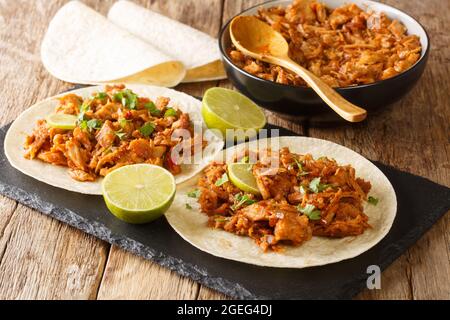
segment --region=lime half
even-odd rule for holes
[[[231,182],[242,191],[250,193],[257,195],[261,193],[260,192],[257,185],[256,180],[252,172],[252,164],[244,163],[232,163],[228,165],[228,175]]]
[[[55,114],[57,113],[49,115],[46,119],[47,123],[50,127],[67,130],[71,130],[75,129],[77,121],[77,117],[73,115],[65,114]]]
[[[173,202],[176,190],[175,180],[172,174],[164,168],[158,166],[147,164],[136,164],[122,167],[109,173],[104,179],[102,185],[102,191],[105,202],[109,210],[118,218],[128,223],[139,224],[150,222],[158,218],[164,214]]]
[[[240,129],[245,130],[254,129],[256,133],[266,125],[266,118],[263,112],[255,103],[245,96],[236,91],[218,87],[207,90],[203,98],[202,113],[204,120],[209,129],[219,129],[225,138],[227,128],[228,129]]]

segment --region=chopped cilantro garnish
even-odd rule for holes
[[[78,126],[79,126],[81,130],[85,131],[88,130],[87,120],[80,120],[82,121],[78,121]]]
[[[123,106],[129,109],[133,110],[137,108],[138,100],[138,96],[129,89],[125,89],[127,90],[120,91],[114,94],[114,101],[119,102],[121,102]]]
[[[245,195],[239,194],[235,197],[235,204],[231,206],[231,208],[234,212],[235,211],[239,209],[243,206],[247,206],[252,204],[256,202],[255,200],[251,199],[248,195],[244,194]]]
[[[155,125],[153,123],[149,122],[148,122],[142,126],[139,130],[141,134],[145,137],[149,137],[153,132],[155,128]]]
[[[88,102],[83,102],[83,103],[80,107],[80,111],[78,115],[77,121],[80,125],[85,119],[85,113],[89,110],[91,101],[86,101]]]
[[[119,123],[122,128],[124,128],[127,124],[128,123],[132,121],[130,120],[128,120],[123,118],[119,120]]]
[[[376,206],[378,204],[379,200],[380,199],[370,196],[369,195],[368,200],[367,202],[372,205]]]
[[[321,178],[320,177],[316,177],[318,178],[315,178],[310,182],[309,189],[315,193],[318,193],[323,191],[332,186],[331,184],[321,184],[320,182]]]
[[[321,211],[316,209],[314,205],[310,204],[306,204],[306,206],[305,207],[301,207],[300,205],[297,207],[298,211],[299,211],[307,216],[311,220],[317,220],[321,219]]]
[[[90,105],[92,101],[93,100],[89,100],[85,102],[80,106],[80,111],[77,118],[77,123],[81,130],[93,130],[100,126],[101,128],[101,121],[96,119],[88,120],[85,119],[85,113],[90,109]]]
[[[80,112],[85,112],[89,110],[91,101],[85,101],[87,102],[83,102],[83,103],[80,107]]]
[[[88,121],[87,122],[87,129],[88,127],[90,131],[94,130],[101,129],[102,125],[102,121],[97,119],[92,119]]]
[[[170,117],[176,117],[177,113],[177,111],[176,110],[172,108],[168,108],[165,113],[164,116],[165,118]]]
[[[144,106],[150,113],[153,116],[160,116],[161,112],[162,111],[158,109],[154,103],[150,101],[151,102],[146,103]]]
[[[296,158],[294,158],[294,160],[300,172],[303,172],[303,166],[301,162]]]
[[[103,101],[109,96],[104,92],[100,92],[96,94],[93,98],[93,99],[97,99]]]
[[[138,96],[135,94],[130,90],[127,94],[128,96],[128,107],[131,109],[135,109],[137,108],[138,100]]]
[[[300,193],[303,194],[307,194],[307,190],[302,184],[300,187]]]
[[[126,133],[121,130],[117,131],[116,130],[115,135],[121,140],[123,140],[125,138],[126,134]]]
[[[216,186],[221,186],[227,182],[229,181],[229,179],[227,173],[225,172],[220,179],[218,179],[215,183]]]
[[[191,210],[193,209],[191,205],[188,203],[186,203],[186,209]]]
[[[320,177],[316,178],[315,178],[310,182],[309,187],[309,189],[315,193],[318,193],[319,191],[318,187],[320,183]]]
[[[187,196],[191,198],[199,198],[201,193],[202,192],[198,189],[194,189],[196,190],[193,190],[187,193]]]
[[[298,174],[299,178],[301,176],[305,176],[309,174],[310,173],[306,171],[305,172],[302,164],[298,159],[294,158],[296,164],[299,170]]]

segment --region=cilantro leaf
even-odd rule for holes
[[[150,113],[153,116],[160,116],[161,114],[161,110],[158,109],[154,103],[150,101],[151,102],[146,103],[144,106]]]
[[[297,210],[306,215],[311,220],[320,220],[321,218],[321,211],[316,209],[314,205],[310,204],[306,204],[306,206],[305,207],[301,207],[300,204],[297,208]]]
[[[121,130],[117,131],[116,130],[115,135],[121,140],[123,140],[125,138],[126,134],[126,133]]]
[[[88,121],[87,120],[86,126],[87,124],[87,128],[91,131],[94,130],[101,129],[102,125],[102,121],[97,119],[92,119]]]
[[[124,118],[123,118],[119,120],[119,123],[122,129],[123,128],[127,125],[127,123],[131,122],[131,120],[128,120]]]
[[[294,160],[300,172],[303,172],[303,166],[301,162],[296,158],[294,158]]]
[[[294,158],[294,160],[299,170],[298,175],[297,173],[298,177],[305,176],[309,174],[309,172],[305,171],[301,162],[296,158]]]
[[[114,101],[119,102],[121,102],[124,107],[133,110],[137,108],[138,100],[138,96],[129,89],[125,89],[127,90],[120,91],[114,94]]]
[[[184,204],[186,205],[186,209],[191,210],[193,209],[191,205],[188,203]]]
[[[114,94],[114,100],[115,102],[119,102],[122,103],[123,106],[126,106],[127,104],[127,102],[126,97],[125,97],[123,92],[121,91]]]
[[[241,208],[241,207],[250,205],[255,203],[256,201],[252,199],[247,195],[246,194],[242,195],[243,194],[237,194],[235,198],[235,205],[234,203],[231,207],[230,206],[231,210],[235,211]]]
[[[100,92],[96,94],[93,98],[94,100],[97,99],[103,101],[109,96],[104,92]]]
[[[380,199],[370,196],[369,195],[367,202],[372,205],[376,206],[378,204],[379,200]]]
[[[80,107],[80,112],[85,112],[89,110],[91,101],[85,101]]]
[[[127,90],[128,105],[129,109],[131,109],[133,110],[137,108],[138,100],[138,96],[131,91],[132,90]]]
[[[227,182],[229,181],[229,179],[227,173],[225,172],[220,179],[218,179],[215,183],[216,186],[221,186]]]
[[[321,178],[320,177],[316,177],[318,178],[315,178],[310,182],[309,189],[315,193],[319,193],[327,189],[328,188],[334,186],[331,184],[321,184],[320,182]]]
[[[84,121],[85,119],[85,113],[89,110],[91,101],[85,101],[87,102],[83,102],[83,103],[80,107],[80,111],[77,118],[77,122],[80,123]]]
[[[164,116],[165,118],[170,117],[176,117],[177,113],[177,111],[176,110],[172,108],[168,108],[165,113]]]
[[[318,193],[319,191],[318,187],[320,183],[320,177],[319,177],[312,179],[309,185],[309,189],[315,193]]]
[[[81,130],[85,131],[88,130],[87,120],[80,120],[82,121],[78,121],[78,126],[79,126]]]
[[[312,214],[311,213],[315,210],[315,206],[311,204],[306,204],[305,207],[301,207],[301,205],[298,205],[297,208],[298,211],[306,215]]]
[[[198,189],[194,189],[196,190],[192,190],[192,191],[187,193],[187,196],[191,198],[199,198],[201,193],[202,192]]]
[[[145,137],[149,137],[153,132],[155,128],[155,125],[153,123],[149,122],[146,123],[146,124],[142,126],[139,130],[141,134]]]
[[[300,193],[303,194],[307,194],[307,190],[302,184],[300,187]]]

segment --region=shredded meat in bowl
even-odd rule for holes
[[[106,86],[104,92],[98,92],[86,99],[71,93],[60,98],[56,110],[56,114],[66,114],[76,116],[78,120],[73,130],[66,130],[52,127],[43,119],[38,121],[31,135],[26,138],[25,145],[25,159],[37,159],[55,165],[68,167],[70,176],[76,181],[95,181],[99,176],[103,176],[120,167],[131,164],[146,163],[165,167],[174,175],[181,173],[182,168],[173,157],[172,151],[180,144],[184,144],[182,150],[194,151],[194,145],[199,144],[204,148],[206,144],[202,137],[196,137],[188,114],[181,111],[170,103],[170,99],[165,97],[159,97],[153,101],[148,98],[139,96],[122,85]],[[186,129],[190,134],[190,138],[174,138],[172,134],[178,129]]]
[[[329,85],[335,87],[345,87],[371,83],[390,78],[407,70],[419,60],[422,50],[419,37],[415,35],[408,35],[405,26],[398,21],[389,19],[384,13],[366,12],[354,4],[348,4],[332,10],[319,2],[308,0],[294,0],[292,4],[286,8],[276,7],[259,10],[257,17],[282,34],[289,44],[291,58],[318,76]],[[282,84],[301,86],[307,85],[300,77],[290,71],[278,66],[273,65],[248,57],[233,47],[229,50],[229,56],[238,67],[260,78]]]
[[[227,172],[227,164],[214,162],[205,169],[198,183],[198,200],[202,212],[208,215],[210,227],[221,229],[238,235],[252,238],[264,251],[273,250],[282,250],[283,245],[298,246],[316,236],[335,238],[361,235],[369,228],[368,217],[364,212],[364,203],[369,200],[368,196],[371,186],[370,182],[357,177],[354,168],[349,165],[339,165],[335,160],[324,157],[315,160],[310,154],[303,155],[292,153],[287,147],[275,152],[269,151],[263,152],[279,159],[279,167],[273,170],[260,153],[256,162],[252,164],[251,171],[256,181],[260,194],[256,195],[241,191],[229,180],[222,181]],[[242,162],[246,155],[235,156],[235,162]]]

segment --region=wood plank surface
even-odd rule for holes
[[[227,297],[167,270],[47,217],[6,198],[0,196],[0,298],[21,299],[223,299]],[[301,134],[331,140],[349,147],[367,157],[428,178],[448,186],[450,179],[449,109],[450,39],[445,31],[449,22],[450,3],[445,1],[400,1],[388,0],[387,2],[417,17],[431,35],[433,49],[424,76],[412,93],[380,115],[360,125],[329,128],[314,128],[282,119],[267,111],[269,122],[277,124]],[[16,1],[0,1],[0,58],[1,104],[0,125],[10,122],[23,110],[35,102],[64,90],[72,86],[50,76],[41,64],[39,54],[40,44],[50,19],[67,0],[20,0]],[[450,215],[448,214],[414,246],[382,274],[382,290],[363,291],[358,299],[450,299]],[[263,1],[257,0],[137,0],[136,2],[216,36],[222,25],[240,11]],[[177,89],[200,97],[206,89],[217,85],[231,87],[228,81],[180,85]],[[114,1],[85,0],[88,5],[105,14]]]
[[[6,228],[0,243],[3,252],[0,267],[0,299],[95,299],[107,256],[108,245],[84,233],[43,215],[37,213],[26,207],[19,205]]]
[[[135,256],[115,246],[112,246],[107,264],[98,294],[97,298],[101,300],[122,299],[132,299],[136,300],[151,299],[163,299],[168,300],[183,299],[192,300],[196,299],[199,291],[200,285],[188,279],[179,276],[170,271],[140,257]]]
[[[0,217],[0,298],[17,299],[82,299],[95,298],[106,260],[108,244],[22,206],[17,206],[0,196],[1,209]],[[1,89],[0,102],[1,108],[0,125],[4,125],[17,117],[27,107],[40,100],[60,92],[72,86],[50,76],[41,64],[40,57],[40,43],[52,16],[65,1],[18,1],[0,1],[0,73]],[[11,208],[17,209],[11,214]]]

